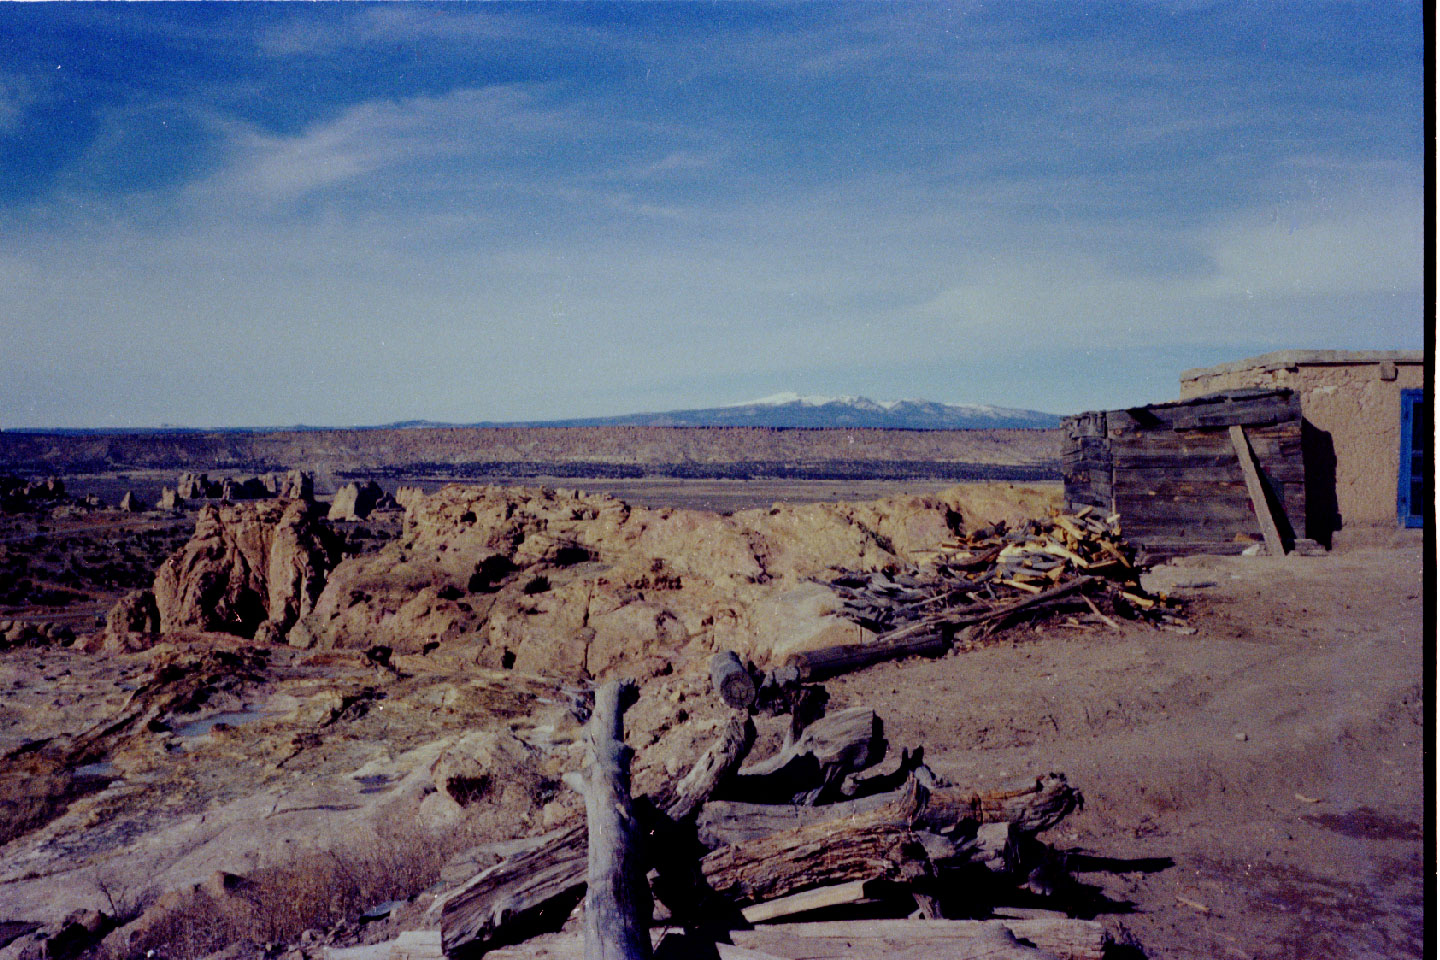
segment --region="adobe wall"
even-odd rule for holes
[[[1327,470],[1334,468],[1333,504],[1327,504],[1323,495],[1307,509],[1307,516],[1322,527],[1395,526],[1400,443],[1401,390],[1424,386],[1423,358],[1419,352],[1276,354],[1213,368],[1185,371],[1181,376],[1181,399],[1227,390],[1255,387],[1286,387],[1300,394],[1302,415],[1307,426],[1306,470],[1323,483]],[[1307,482],[1308,493],[1319,492]]]

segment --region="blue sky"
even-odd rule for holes
[[[360,424],[415,418],[461,421],[559,418],[722,404],[785,391],[990,403],[1063,412],[1174,398],[1180,370],[1285,348],[1420,349],[1424,330],[1423,14],[1420,3],[1177,3],[123,4],[0,5],[0,426]]]

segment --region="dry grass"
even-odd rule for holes
[[[455,853],[479,841],[465,828],[440,834],[411,824],[389,825],[348,845],[311,849],[287,864],[260,869],[224,891],[201,888],[161,896],[140,918],[123,949],[100,950],[99,960],[128,960],[202,957],[233,945],[250,946],[295,942],[306,929],[325,929],[342,920],[355,921],[362,910],[385,901],[408,899],[434,885],[445,862]]]

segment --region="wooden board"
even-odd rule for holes
[[[1237,425],[1229,427],[1229,435],[1242,469],[1254,513],[1259,522],[1269,553],[1274,556],[1283,556],[1285,551],[1283,542],[1268,501],[1264,485],[1254,460],[1244,427]]]

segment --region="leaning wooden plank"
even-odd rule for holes
[[[839,906],[874,902],[876,898],[873,882],[861,880],[817,888],[751,905],[740,911],[748,923],[762,923],[816,910]]]
[[[1244,475],[1251,502],[1261,527],[1269,553],[1275,556],[1284,556],[1284,546],[1274,517],[1270,509],[1263,485],[1254,461],[1243,427],[1238,425],[1229,427],[1230,438]]]
[[[587,764],[584,774],[584,792],[589,839],[584,931],[585,960],[650,960],[653,954],[649,933],[652,907],[639,845],[639,830],[631,807],[630,786],[631,749],[624,743],[623,714],[639,693],[633,682],[613,680],[597,689],[594,712],[586,728]]]
[[[776,946],[791,940],[806,943],[803,955],[809,960],[839,960],[870,943],[879,946],[913,945],[934,958],[967,956],[956,951],[967,941],[994,937],[994,926],[1004,926],[1016,939],[1031,943],[1042,952],[1064,960],[1101,960],[1113,942],[1104,927],[1096,921],[1066,919],[1008,920],[981,921],[949,920],[890,920],[830,921],[769,925],[750,931],[733,931],[731,935],[737,945],[778,950]],[[984,958],[984,952],[970,955]]]
[[[584,896],[588,856],[586,827],[579,825],[557,833],[548,843],[511,857],[487,869],[436,904],[431,914],[438,916],[444,948],[448,954],[470,946],[482,951],[498,941],[512,942],[550,926],[557,927]]]

